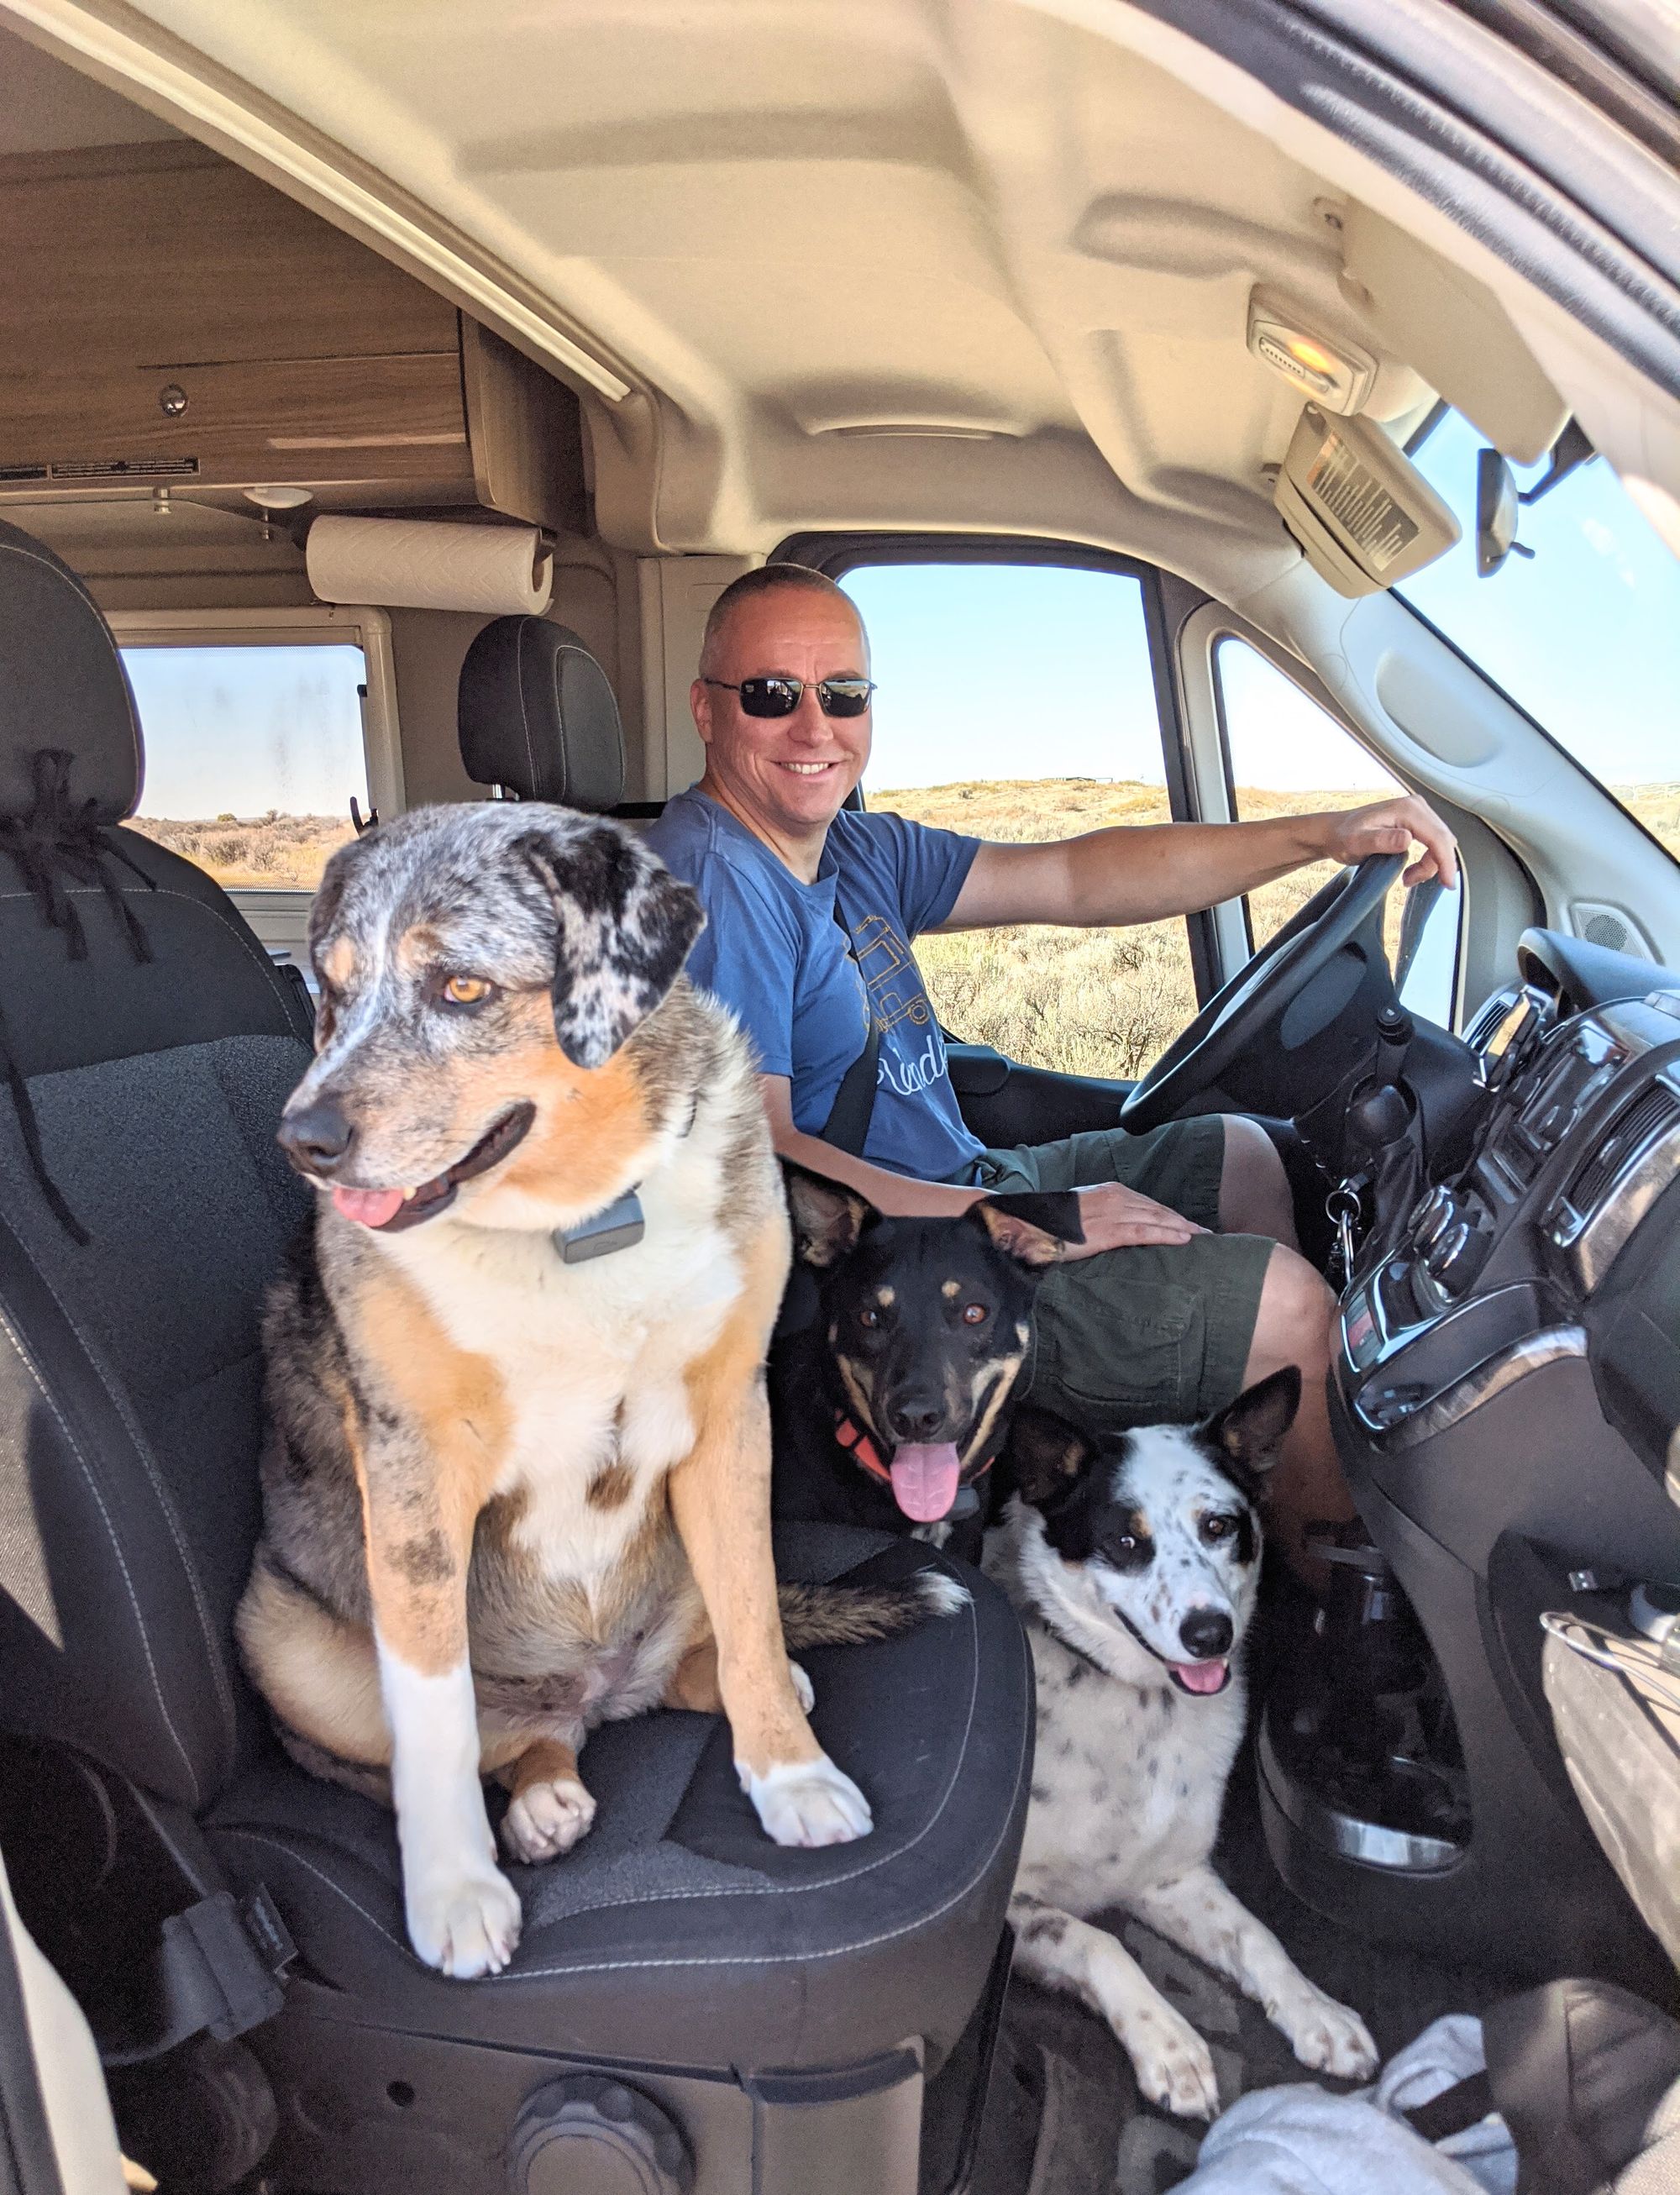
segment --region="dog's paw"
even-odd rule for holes
[[[1297,1996],[1280,2006],[1273,2017],[1291,2043],[1297,2060],[1307,2067],[1339,2078],[1365,2080],[1375,2075],[1380,2062],[1378,2051],[1361,2015],[1309,1985]]]
[[[1114,2023],[1116,2033],[1132,2064],[1141,2091],[1147,2100],[1177,2115],[1211,2121],[1219,2110],[1217,2081],[1211,2052],[1205,2040],[1172,2008],[1164,2002],[1132,2012]]]
[[[868,1835],[872,1826],[872,1812],[861,1791],[824,1754],[813,1760],[774,1766],[758,1777],[738,1761],[737,1774],[767,1834],[780,1846],[814,1847],[845,1843]]]
[[[517,1893],[502,1873],[487,1861],[450,1869],[426,1870],[406,1882],[406,1913],[410,1939],[417,1952],[428,1964],[453,1979],[469,1979],[499,1972],[508,1965],[521,1935],[521,1912]]]
[[[814,1707],[815,1700],[814,1688],[805,1669],[796,1662],[790,1660],[788,1665],[795,1691],[803,1711],[808,1715]]]
[[[510,1801],[502,1825],[502,1838],[510,1857],[531,1865],[549,1861],[570,1850],[590,1829],[595,1814],[595,1800],[577,1777],[570,1777],[531,1783]]]

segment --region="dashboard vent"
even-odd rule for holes
[[[1680,1098],[1660,1084],[1646,1090],[1611,1126],[1596,1153],[1585,1165],[1570,1186],[1567,1200],[1579,1215],[1591,1213],[1626,1161],[1652,1137],[1680,1119]]]

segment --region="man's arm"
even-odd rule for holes
[[[766,1074],[760,1076],[761,1089],[778,1155],[858,1191],[883,1213],[896,1217],[958,1217],[984,1194],[977,1190],[916,1179],[877,1167],[796,1128],[792,1120],[789,1079]],[[1145,1243],[1182,1243],[1202,1230],[1175,1212],[1117,1184],[1107,1183],[1079,1190],[1085,1242],[1067,1247],[1070,1259],[1120,1247]]]
[[[1402,878],[1407,885],[1438,875],[1450,889],[1458,884],[1457,850],[1452,833],[1426,803],[1414,796],[1398,797],[1355,809],[1236,823],[1115,827],[1065,840],[1034,844],[983,844],[948,916],[938,928],[949,930],[1015,923],[1051,923],[1090,926],[1139,923],[1212,907],[1321,858],[1354,863],[1373,854],[1407,851],[1415,840],[1424,849]]]

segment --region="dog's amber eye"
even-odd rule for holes
[[[1137,1545],[1136,1535],[1129,1533],[1119,1535],[1116,1544],[1121,1553],[1129,1553],[1134,1551]]]
[[[871,1307],[864,1307],[860,1310],[857,1316],[860,1325],[866,1328],[873,1328],[878,1327],[881,1322],[879,1311]]]
[[[1229,1538],[1235,1528],[1235,1520],[1227,1515],[1211,1514],[1202,1518],[1200,1529],[1203,1540],[1211,1543],[1216,1543]]]
[[[492,994],[495,988],[487,979],[468,976],[454,976],[446,979],[442,985],[442,996],[450,1004],[461,1006],[473,1006],[484,1003]]]
[[[985,1321],[988,1315],[987,1307],[979,1302],[970,1301],[964,1305],[961,1314],[964,1323],[972,1326],[978,1325]]]

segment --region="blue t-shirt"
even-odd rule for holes
[[[687,965],[690,979],[729,1006],[754,1045],[763,1072],[789,1079],[795,1126],[820,1136],[844,1074],[866,1044],[871,1011],[880,1030],[877,1090],[864,1155],[874,1164],[924,1179],[964,1174],[982,1146],[963,1123],[949,1079],[944,1043],[909,942],[950,914],[979,847],[979,840],[917,825],[893,814],[843,810],[830,827],[816,881],[806,884],[726,809],[693,787],[669,803],[647,838],[668,867],[699,890],[708,919]],[[837,902],[852,940],[853,960],[836,919]]]

